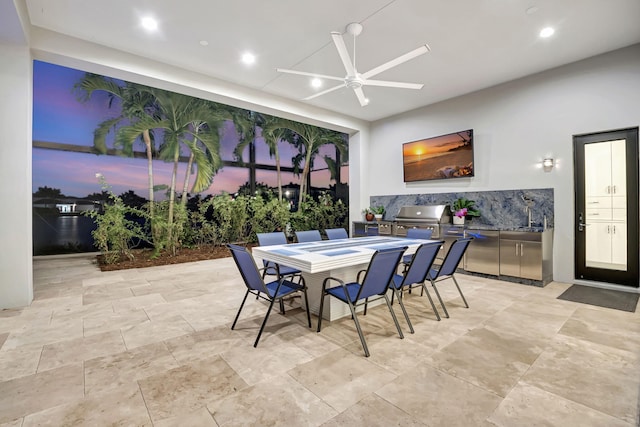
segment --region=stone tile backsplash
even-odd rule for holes
[[[450,206],[457,198],[462,197],[475,201],[481,216],[474,218],[472,224],[511,228],[524,227],[528,225],[528,219],[526,210],[527,202],[531,205],[532,215],[532,226],[542,227],[546,216],[548,227],[553,227],[554,221],[554,190],[550,188],[540,189],[508,190],[446,193],[399,195],[370,196],[370,205],[383,205],[386,211],[383,220],[393,220],[401,207],[409,205],[422,205],[445,204]]]

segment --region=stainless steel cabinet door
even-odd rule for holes
[[[520,277],[537,280],[542,280],[542,244],[537,242],[525,242],[520,242]]]
[[[520,277],[520,241],[504,240],[500,240],[500,275],[505,275],[509,276]]]

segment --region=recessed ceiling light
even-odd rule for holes
[[[255,63],[256,58],[253,54],[249,52],[245,52],[242,56],[242,62],[248,65]]]
[[[539,36],[542,38],[547,38],[553,35],[555,31],[552,27],[545,27],[540,31]]]
[[[322,85],[322,80],[318,78],[313,78],[311,82],[312,87],[316,88],[320,88]]]
[[[206,40],[203,40],[199,41],[199,44],[202,46],[208,46],[209,44],[210,43]]]
[[[370,100],[369,98],[365,98],[364,101],[365,105],[368,105],[370,101]]]
[[[154,18],[150,17],[143,17],[141,21],[141,25],[147,30],[152,31],[156,30],[158,27],[158,23]]]

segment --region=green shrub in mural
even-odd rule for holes
[[[92,233],[96,246],[104,255],[106,263],[110,264],[124,260],[135,258],[130,250],[142,242],[147,241],[147,236],[144,230],[144,226],[137,222],[133,218],[145,220],[149,217],[146,211],[131,207],[124,204],[122,198],[113,194],[101,175],[96,174],[102,185],[102,189],[108,193],[109,197],[104,206],[102,214],[96,211],[86,211],[86,215],[94,219],[97,227]]]

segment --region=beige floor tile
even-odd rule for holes
[[[14,349],[0,350],[0,381],[6,381],[15,378],[31,375],[36,373],[42,351],[42,347],[19,347]]]
[[[0,423],[0,427],[21,427],[23,423],[23,419],[22,417],[15,420],[4,423]]]
[[[111,301],[114,312],[119,313],[135,311],[139,309],[151,307],[155,305],[167,303],[166,301],[160,294],[147,294],[149,295],[132,296]]]
[[[214,357],[182,366],[139,380],[140,388],[142,392],[151,417],[155,421],[176,416],[182,414],[188,414],[210,403],[228,396],[248,386],[237,373],[219,356]]]
[[[339,349],[297,366],[288,372],[291,376],[309,390],[321,398],[340,413],[366,396],[397,378],[395,374],[369,361],[363,356],[358,356],[344,349]]]
[[[204,407],[187,414],[181,414],[177,416],[163,419],[153,423],[154,427],[182,427],[186,426],[211,427],[219,427],[206,407]]]
[[[26,416],[22,427],[51,426],[152,426],[140,389],[136,386],[123,388],[107,393],[92,395],[65,405],[58,406]]]
[[[243,426],[253,425],[258,426],[274,425],[293,426],[318,426],[338,414],[336,411],[307,389],[286,374],[241,390],[225,399],[216,401],[208,405],[209,410],[220,427]]]
[[[99,313],[95,316],[86,316],[83,321],[84,329],[84,337],[106,332],[119,330],[122,328],[129,328],[142,323],[147,322],[149,318],[144,310],[140,309],[123,313],[113,313],[113,311],[101,313]]]
[[[228,351],[240,345],[243,341],[228,327],[223,326],[194,332],[166,340],[165,343],[176,360],[181,364],[207,359],[211,357]]]
[[[534,386],[630,423],[635,422],[638,416],[638,399],[639,395],[638,380],[640,374],[639,351],[630,352],[559,335],[539,357],[524,376],[522,380]]]
[[[276,376],[282,375],[291,369],[313,359],[311,355],[294,344],[286,341],[278,335],[265,332],[257,348],[253,348],[254,337],[244,340],[236,346],[221,354],[224,359],[243,379],[247,384],[252,385]],[[306,333],[303,329],[300,333]]]
[[[428,427],[427,421],[423,422],[413,417],[385,400],[374,394],[366,397],[346,410],[322,425],[322,427],[335,427],[364,425],[372,427],[403,426],[404,427]]]
[[[82,398],[83,394],[82,364],[67,366],[28,376],[14,379],[0,383],[0,422],[11,421],[23,416]]]
[[[110,288],[105,285],[96,285],[94,286],[86,287],[83,293],[82,302],[84,305],[111,300],[115,300],[130,297],[134,295],[129,288]]]
[[[84,337],[78,338],[72,340],[46,345],[42,348],[42,353],[38,367],[39,372],[57,367],[112,354],[124,352],[126,349],[121,335],[119,331],[112,331]]]
[[[575,314],[569,319],[559,332],[560,334],[616,348],[637,352],[640,348],[640,324],[631,313],[615,310],[600,310],[584,307],[580,307],[575,310]]]
[[[82,319],[68,319],[63,322],[59,322],[45,326],[39,327],[31,327],[25,326],[10,335],[3,346],[3,350],[10,349],[14,349],[19,347],[40,348],[45,345],[77,338],[82,337]]]
[[[8,337],[9,336],[9,332],[4,332],[6,333],[0,333],[0,350],[1,350],[4,343]]]
[[[169,318],[157,320],[149,320],[136,325],[122,328],[121,331],[127,348],[130,349],[162,341],[171,338],[191,333],[195,330],[180,316],[175,316]]]
[[[175,368],[179,365],[163,343],[156,343],[120,353],[88,360],[84,363],[85,393],[88,395],[127,385],[150,376]]]
[[[515,425],[526,426],[546,426],[550,427],[559,426],[602,427],[629,427],[633,425],[588,407],[545,391],[525,383],[519,383],[507,396],[488,419],[498,427],[510,427]]]
[[[498,333],[485,328],[479,328],[471,331],[451,344],[432,354],[426,358],[426,362],[443,371],[504,397],[526,371],[544,349],[544,341],[536,337],[522,337],[505,333]]]
[[[493,412],[502,399],[498,396],[460,379],[423,364],[418,366],[413,370],[402,375],[377,391],[375,393],[391,404],[402,410],[417,420],[422,420],[430,426],[464,427],[473,426],[494,426],[486,421],[487,417]]]

